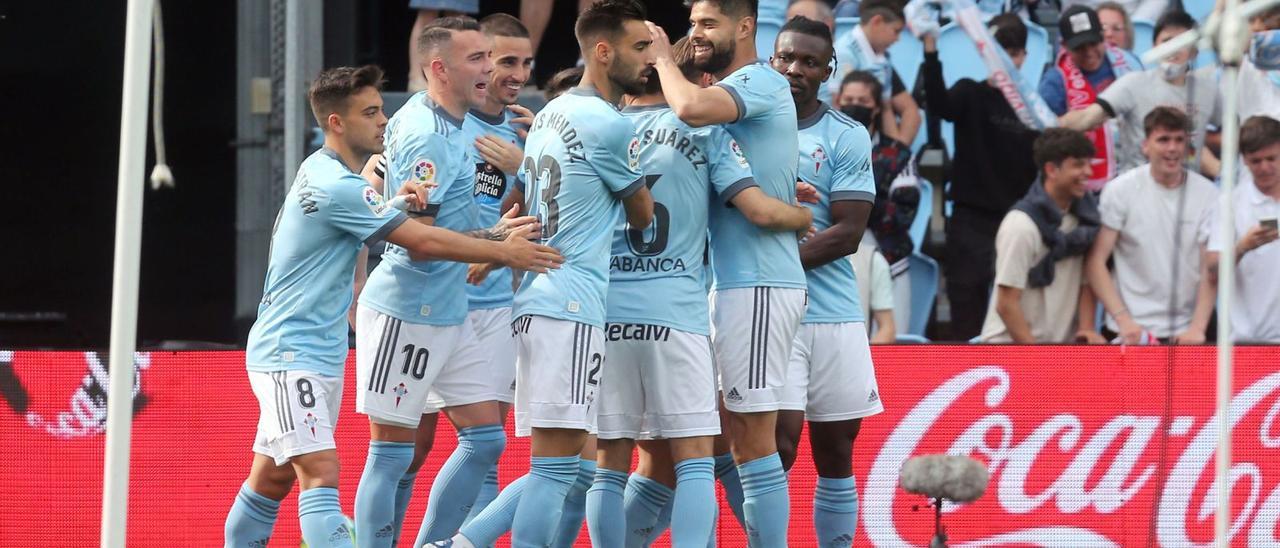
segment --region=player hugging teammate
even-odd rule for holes
[[[635,0],[599,0],[582,13],[575,27],[584,65],[582,81],[534,116],[514,104],[533,62],[527,31],[511,16],[438,18],[417,39],[428,85],[387,122],[381,111],[376,69],[334,69],[321,74],[311,92],[313,110],[326,134],[326,147],[305,161],[277,220],[263,306],[250,338],[247,368],[262,409],[252,470],[227,519],[226,546],[261,546],[269,539],[279,502],[300,479],[300,520],[309,546],[396,546],[417,473],[433,439],[438,410],[458,429],[458,447],[431,483],[428,510],[412,546],[488,547],[510,529],[514,547],[572,546],[585,516],[593,547],[647,546],[670,526],[673,546],[714,546],[718,478],[753,547],[785,547],[790,516],[786,475],[806,418],[819,477],[813,522],[822,546],[851,546],[858,512],[850,449],[862,418],[882,411],[849,256],[858,248],[874,196],[867,130],[816,98],[831,71],[832,41],[826,26],[798,17],[783,28],[770,64],[755,59],[756,0],[693,0],[690,35],[673,45]],[[371,443],[355,501],[354,539],[337,499],[337,456],[333,439],[345,354],[342,319],[352,296],[351,274],[360,244],[384,239],[392,245],[360,294],[356,316],[357,410],[369,416]],[[504,421],[514,405],[516,434],[533,437],[529,472],[497,493],[496,465],[505,445]],[[354,173],[375,153],[384,153],[383,175],[364,180]],[[407,214],[386,207],[393,194],[409,201]],[[640,468],[630,473],[637,446]]]

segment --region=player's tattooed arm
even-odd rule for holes
[[[540,225],[534,216],[517,216],[521,207],[517,203],[513,203],[506,211],[496,224],[492,227],[464,232],[465,235],[475,238],[496,241],[506,240],[513,232],[526,226],[532,226],[533,230],[530,234],[530,239],[536,239],[540,231]]]
[[[873,202],[861,200],[839,200],[831,203],[830,208],[832,225],[804,241],[800,247],[800,257],[802,265],[806,270],[815,268],[852,254],[857,251],[867,224]]]

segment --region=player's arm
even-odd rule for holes
[[[387,241],[406,249],[414,260],[436,259],[470,263],[493,262],[520,269],[544,272],[561,264],[564,258],[554,248],[532,243],[528,239],[533,233],[534,225],[527,225],[512,231],[504,241],[497,241],[475,238],[445,229],[405,221],[385,236]]]
[[[384,155],[380,154],[372,154],[361,172],[361,176],[365,179],[367,183],[381,194],[384,190],[384,180],[386,175],[387,163]]]
[[[1013,341],[1020,344],[1032,344],[1036,342],[1031,332],[1030,326],[1025,317],[1020,302],[1023,290],[1016,287],[998,285],[996,297],[996,311],[1005,325]]]
[[[660,79],[664,96],[674,112],[685,123],[694,127],[734,122],[742,116],[739,106],[733,95],[726,88],[719,86],[701,87],[685,78],[673,58],[669,39],[663,29],[652,23],[647,23],[653,43],[649,47],[653,49],[656,58],[655,67]]]
[[[648,186],[642,186],[634,192],[623,199],[623,203],[626,214],[628,224],[631,228],[638,229],[643,229],[649,226],[652,221],[654,209],[654,203]]]
[[[354,330],[356,326],[356,310],[359,297],[367,280],[367,276],[369,249],[368,245],[363,245],[358,253],[354,272],[353,299],[348,311],[348,318],[350,327]]]
[[[831,202],[830,209],[832,225],[806,240],[800,247],[800,257],[803,268],[809,270],[855,253],[862,239],[870,214],[874,202],[864,199],[846,199]]]
[[[735,208],[739,209],[749,222],[759,227],[775,231],[800,231],[808,228],[812,222],[812,213],[807,207],[789,204],[766,194],[757,186],[750,186],[734,194],[730,201]]]

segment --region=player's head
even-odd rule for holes
[[[905,18],[903,10],[903,4],[897,0],[865,0],[859,6],[859,14],[860,24],[870,46],[877,53],[883,53],[896,42],[905,25]]]
[[[834,100],[840,111],[863,124],[870,132],[875,133],[883,107],[882,100],[883,85],[875,75],[865,71],[852,71],[842,79],[839,95]]]
[[[1170,10],[1161,15],[1155,24],[1153,35],[1155,45],[1160,45],[1183,33],[1196,28],[1196,22],[1190,15],[1183,11],[1177,10]],[[1194,58],[1197,53],[1194,47],[1184,48],[1162,60],[1160,65],[1167,79],[1185,74],[1190,61]]]
[[[340,67],[324,70],[313,80],[308,91],[308,99],[315,119],[326,135],[326,140],[332,137],[341,141],[361,157],[383,152],[383,136],[387,121],[380,92],[383,81],[383,70],[373,64],[360,67]]]
[[[1168,106],[1160,106],[1155,108],[1143,118],[1145,137],[1142,146],[1143,153],[1152,167],[1152,174],[1156,176],[1175,174],[1182,171],[1190,143],[1191,122],[1187,115],[1179,108]]]
[[[1091,174],[1091,160],[1095,152],[1092,142],[1081,132],[1065,128],[1048,128],[1033,142],[1033,158],[1041,174],[1043,184],[1051,196],[1069,194],[1075,198],[1083,197],[1087,190],[1087,182]]]
[[[794,101],[799,105],[814,100],[822,83],[829,78],[833,70],[831,63],[833,52],[832,36],[826,24],[800,16],[788,21],[781,29],[775,44],[775,50],[770,60],[772,67],[787,78]]]
[[[695,60],[700,68],[707,73],[720,74],[732,64],[739,47],[754,54],[754,45],[758,4],[756,0],[692,0],[685,3],[691,7],[689,36],[694,47]]]
[[[1005,13],[992,18],[988,23],[991,33],[996,41],[1004,50],[1016,67],[1020,69],[1026,58],[1026,47],[1028,31],[1026,26],[1018,15],[1011,13]]]
[[[1273,194],[1280,186],[1280,121],[1266,116],[1252,116],[1241,125],[1239,146],[1245,165],[1250,171],[1256,187],[1264,194]]]
[[[595,66],[604,69],[613,85],[627,94],[637,95],[643,92],[646,79],[653,71],[654,57],[649,46],[652,41],[645,22],[647,15],[644,7],[633,0],[598,0],[580,14],[575,27],[575,32],[583,58],[589,67]]]
[[[561,70],[553,75],[547,82],[544,91],[545,100],[548,102],[558,97],[566,91],[580,84],[583,74],[583,68],[579,66],[575,66]]]
[[[520,91],[530,79],[534,59],[529,34],[525,26],[516,18],[504,13],[496,13],[481,19],[480,24],[481,30],[491,41],[490,59],[493,65],[488,93],[491,100],[504,105],[516,104]]]
[[[419,35],[417,47],[422,59],[422,67],[430,88],[463,100],[469,107],[478,108],[483,105],[487,97],[490,75],[493,70],[493,65],[489,58],[490,45],[478,22],[467,16],[452,16],[437,19],[428,24]]]
[[[834,30],[835,17],[831,6],[826,2],[819,0],[792,0],[786,11],[786,20],[790,20],[797,16],[802,16],[822,23],[828,26],[829,29]]]

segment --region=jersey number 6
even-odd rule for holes
[[[654,203],[653,219],[651,225],[653,236],[652,240],[646,240],[645,233],[647,229],[627,228],[627,243],[632,253],[638,256],[651,256],[661,254],[666,248],[668,244],[668,235],[670,223],[670,214],[668,209],[662,204],[656,201]],[[651,191],[662,175],[645,175],[645,184]]]

